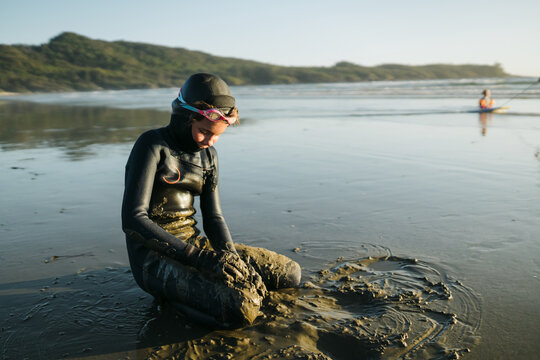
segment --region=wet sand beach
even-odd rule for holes
[[[523,87],[524,79],[488,80],[240,87],[232,88],[240,106],[241,126],[229,129],[216,145],[220,158],[220,184],[222,204],[234,241],[286,254],[302,266],[303,280],[301,288],[270,293],[255,324],[236,330],[210,330],[176,314],[167,304],[158,303],[137,287],[130,273],[120,219],[124,166],[135,138],[146,129],[167,125],[169,106],[176,89],[11,96],[0,100],[0,176],[2,187],[0,273],[0,355],[6,359],[80,358],[85,359],[149,358],[274,359],[433,359],[532,359],[539,353],[540,287],[540,223],[540,88],[511,102],[509,112],[484,118],[470,112],[482,87],[490,87],[500,104]]]

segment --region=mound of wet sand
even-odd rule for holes
[[[217,359],[342,359],[361,358],[380,359],[410,358],[455,359],[468,352],[478,341],[477,333],[480,317],[475,296],[459,282],[446,280],[434,269],[425,263],[412,259],[385,256],[351,261],[340,259],[315,275],[299,289],[271,292],[260,317],[253,326],[233,331],[215,331],[201,338],[156,349],[148,354],[150,358]]]

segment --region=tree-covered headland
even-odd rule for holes
[[[109,42],[91,39],[74,33],[66,32],[51,39],[48,43],[36,46],[22,45],[0,45],[0,91],[12,92],[150,88],[167,87],[177,87],[191,74],[197,72],[209,72],[219,74],[231,85],[342,82],[389,80],[434,79],[496,77],[508,76],[499,64],[491,65],[457,65],[439,64],[416,66],[389,64],[367,67],[347,62],[340,62],[330,67],[286,67],[227,57],[220,57],[197,51],[124,41]]]

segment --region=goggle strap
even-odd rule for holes
[[[216,121],[218,120],[213,120],[209,118],[205,115],[205,112],[209,112],[204,110],[198,109],[186,103],[183,98],[181,92],[181,88],[177,99],[180,101],[182,107],[183,107],[194,112],[198,113],[206,118],[211,121]],[[228,123],[229,125],[233,124],[236,120],[235,118],[227,117],[221,110],[217,109],[209,109],[207,110],[212,110],[218,113],[222,119]]]

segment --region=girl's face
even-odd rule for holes
[[[192,125],[192,136],[197,145],[202,149],[212,146],[217,142],[221,134],[227,129],[228,125],[225,121],[221,121],[213,122],[205,118],[201,120],[193,120]]]

